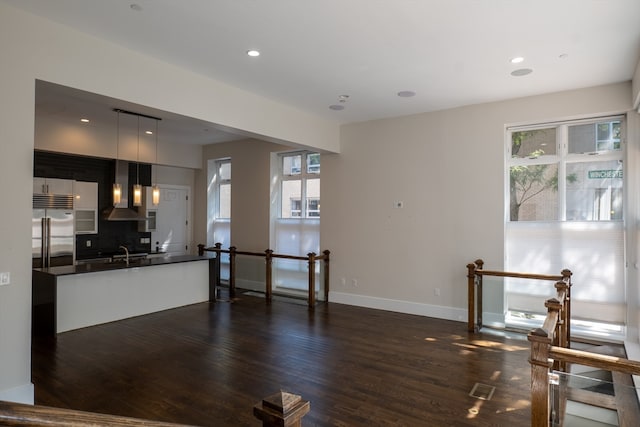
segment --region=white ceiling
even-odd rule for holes
[[[640,0],[179,0],[0,0],[20,8],[249,91],[293,105],[303,110],[344,123],[425,112],[466,105],[625,81],[631,78],[640,55]],[[328,109],[343,94],[350,96],[341,112]],[[519,68],[531,68],[533,73],[515,78],[510,73]],[[246,55],[247,49],[259,49],[262,55],[253,59]],[[415,91],[417,96],[406,98],[397,96],[398,91]],[[520,64],[510,64],[510,58],[521,55],[526,59]]]

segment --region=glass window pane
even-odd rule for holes
[[[535,158],[544,155],[556,155],[556,128],[548,128],[546,129],[541,129],[512,132],[512,157],[517,158]]]
[[[587,153],[597,151],[621,150],[621,128],[620,121],[610,121],[569,126],[569,153]]]
[[[287,176],[288,175],[299,175],[301,172],[301,155],[297,155],[283,156],[283,175]]]
[[[221,184],[219,188],[219,211],[218,218],[231,218],[231,184]]]
[[[320,217],[320,179],[310,179],[306,180],[306,200],[307,198],[306,207],[307,211],[306,213],[306,217]]]
[[[231,178],[231,163],[229,162],[225,162],[220,164],[220,170],[219,168],[220,178],[222,180],[230,180]]]
[[[307,155],[307,173],[312,174],[319,174],[320,172],[320,154],[318,153],[311,153]]]
[[[614,160],[612,161],[605,161],[582,163],[573,163],[567,164],[567,210],[566,215],[568,221],[597,221],[622,220],[622,209],[623,165],[621,161]]]
[[[288,180],[282,182],[281,214],[281,218],[286,218],[301,217],[301,194],[302,184],[301,180]]]
[[[510,167],[510,221],[545,221],[558,219],[558,199],[557,195],[558,177],[558,164],[514,166]]]

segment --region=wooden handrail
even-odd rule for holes
[[[549,350],[549,358],[556,360],[561,360],[568,363],[573,363],[610,371],[620,372],[631,375],[640,375],[640,361],[636,361],[618,357],[598,354],[580,350],[551,346]]]
[[[263,252],[239,251],[233,246],[228,249],[222,249],[221,243],[217,243],[212,247],[207,247],[202,244],[198,244],[198,255],[203,256],[205,252],[213,252],[216,254],[215,261],[211,260],[211,265],[215,272],[215,289],[220,285],[220,254],[226,253],[230,255],[229,266],[230,270],[229,283],[229,295],[231,299],[235,298],[236,286],[235,287],[236,273],[236,267],[235,260],[237,255],[254,256],[264,257],[266,273],[265,280],[265,300],[270,303],[272,299],[272,281],[273,269],[272,262],[274,258],[304,261],[308,261],[308,295],[307,299],[309,307],[314,308],[316,303],[315,288],[315,263],[318,261],[324,261],[324,268],[323,272],[324,280],[324,300],[328,303],[330,280],[330,250],[324,250],[321,256],[312,252],[304,256],[300,256],[274,253],[272,249],[268,249]]]
[[[549,376],[552,369],[561,372],[567,372],[567,364],[573,363],[614,372],[614,377],[620,373],[632,375],[640,375],[640,362],[614,356],[597,354],[569,348],[570,342],[570,283],[565,276],[562,281],[556,282],[556,297],[546,300],[547,315],[542,326],[533,330],[528,334],[531,350],[529,361],[531,366],[531,427],[548,427],[552,425],[562,425],[566,406],[566,397],[562,391],[551,395],[550,390]],[[551,410],[551,396],[556,410]]]
[[[70,409],[0,401],[0,426],[57,427],[94,427],[98,426],[107,427],[196,427],[183,424],[171,423],[105,414],[81,411]],[[254,406],[254,415],[262,421],[263,427],[300,426],[302,417],[310,411],[310,403],[299,396],[282,390],[265,398]]]
[[[567,284],[567,300],[570,300],[570,293],[572,272],[566,268],[558,275],[499,271],[483,269],[484,263],[483,259],[478,259],[472,263],[467,264],[468,292],[468,332],[476,332],[483,326],[483,298],[482,293],[484,276],[517,278],[563,282]],[[567,321],[566,327],[569,334],[568,342],[570,342],[570,303],[568,303],[566,309],[567,316],[565,320]]]
[[[103,414],[80,411],[68,409],[23,404],[10,402],[0,401],[0,425],[7,426],[56,427],[93,427],[97,426],[114,427],[171,427],[186,426],[188,425],[146,420],[142,419]]]

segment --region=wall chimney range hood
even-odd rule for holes
[[[122,189],[121,202],[114,206],[109,207],[103,211],[103,218],[109,221],[145,221],[147,219],[142,213],[128,207],[129,183],[129,177],[128,173],[129,169],[129,162],[121,160],[116,160],[117,164],[116,171],[117,171],[116,182],[122,183]]]

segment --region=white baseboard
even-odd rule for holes
[[[31,383],[29,383],[24,385],[3,390],[0,390],[0,401],[4,401],[34,405],[34,385]]]
[[[255,281],[243,279],[236,279],[236,289],[242,289],[260,292],[265,292],[265,283],[261,281]]]
[[[453,307],[439,306],[412,302],[359,295],[348,293],[335,292],[331,291],[329,295],[329,302],[383,310],[443,319],[463,322],[467,322],[467,310]]]

